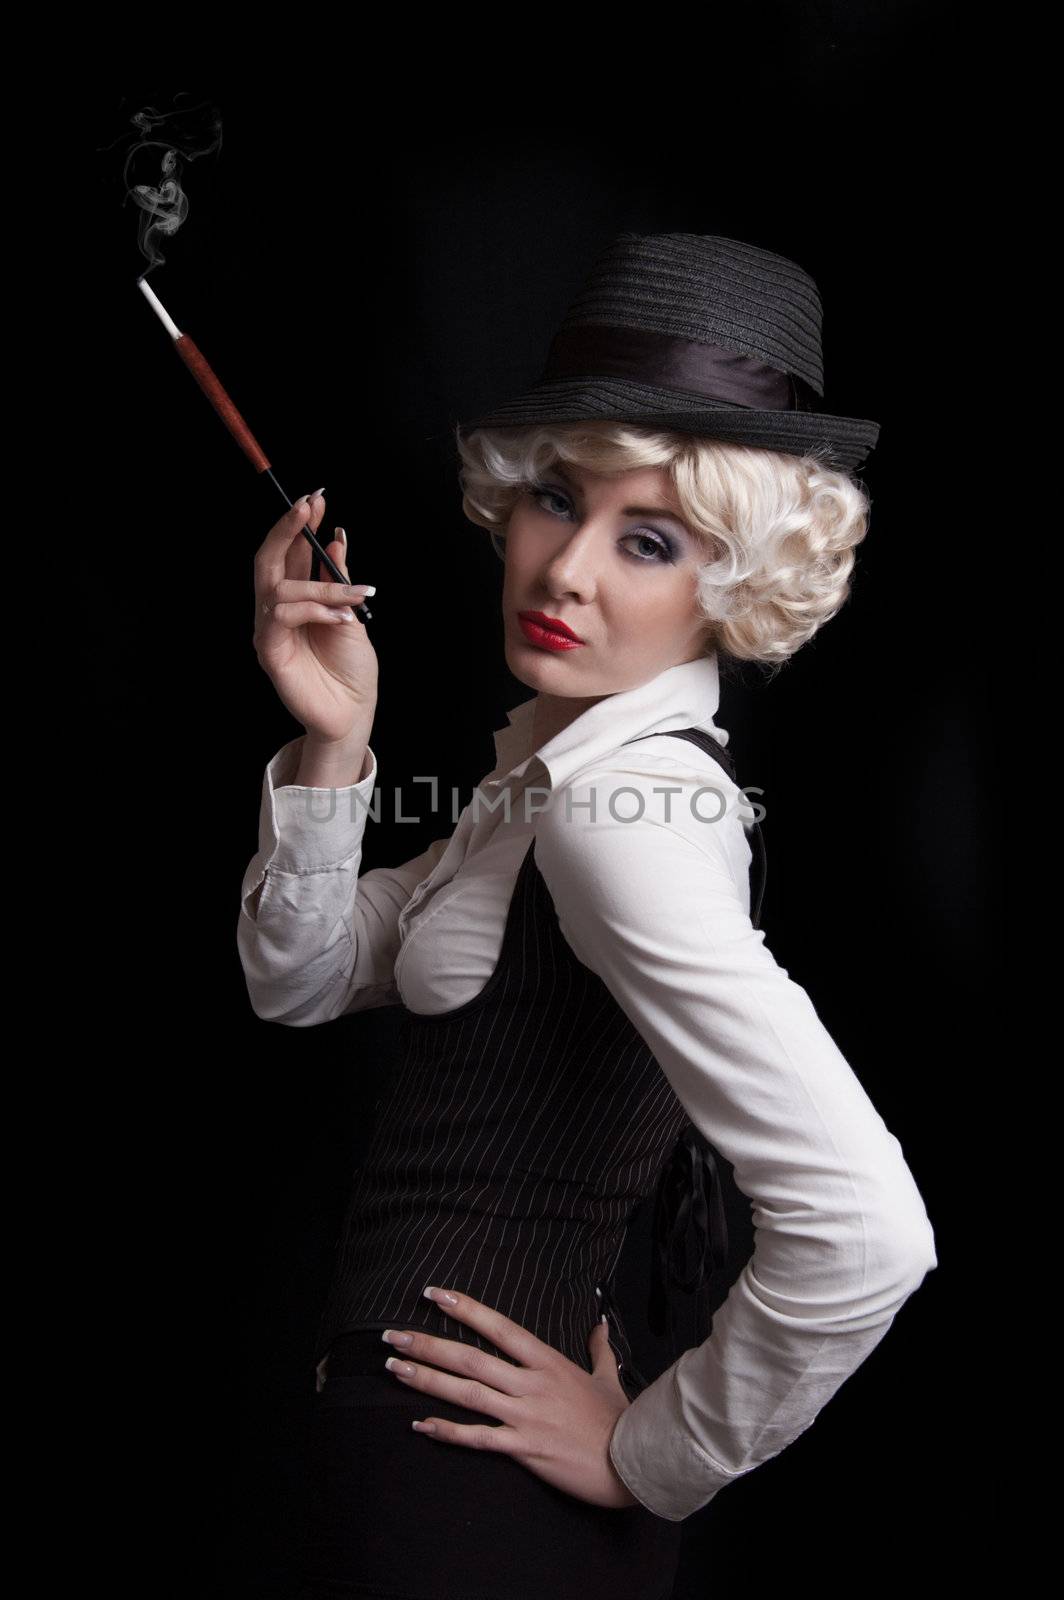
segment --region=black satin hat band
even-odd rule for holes
[[[716,345],[678,338],[652,330],[586,323],[556,332],[540,382],[571,378],[618,377],[702,395],[727,405],[759,410],[818,412],[818,396],[803,379],[756,359]]]
[[[800,456],[812,456],[842,472],[856,472],[878,441],[880,425],[870,419],[836,415],[825,405],[821,298],[815,279],[790,257],[730,237],[674,231],[646,234],[625,230],[602,248],[573,294],[562,320],[555,325],[542,376],[530,387],[459,424],[460,438],[484,430],[609,422]]]

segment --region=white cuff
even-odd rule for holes
[[[275,846],[268,865],[271,871],[299,875],[329,870],[349,860],[360,849],[377,779],[377,762],[371,747],[367,746],[362,776],[355,784],[334,788],[293,784],[285,781],[296,759],[296,745],[301,746],[302,738],[283,747],[266,768],[264,801]]]
[[[679,1361],[643,1390],[617,1420],[609,1444],[610,1461],[628,1488],[646,1509],[668,1521],[681,1521],[708,1503],[722,1488],[744,1474],[731,1474],[712,1461],[691,1439],[685,1423],[675,1377]]]

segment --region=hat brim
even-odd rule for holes
[[[619,380],[589,378],[543,382],[481,416],[458,424],[462,438],[478,429],[604,421],[616,421],[646,428],[679,432],[793,454],[827,450],[834,465],[851,472],[861,465],[877,443],[881,426],[873,420],[837,416],[820,412],[759,410],[731,407],[700,395]]]

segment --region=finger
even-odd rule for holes
[[[315,533],[320,525],[326,509],[324,487],[312,492],[307,498],[311,513],[310,526]]]
[[[476,1346],[436,1336],[421,1330],[402,1330],[410,1335],[409,1342],[400,1345],[390,1340],[393,1355],[408,1361],[425,1364],[482,1384],[494,1390],[515,1396],[527,1394],[529,1390],[528,1374],[523,1368],[492,1355]]]
[[[589,1332],[588,1341],[592,1354],[592,1370],[594,1374],[614,1378],[620,1382],[620,1363],[610,1340],[608,1325],[602,1318]]]
[[[352,585],[326,581],[315,583],[310,581],[284,578],[277,585],[272,598],[276,601],[314,600],[328,604],[346,598],[357,604],[368,593],[374,592],[374,586],[363,583]]]
[[[320,490],[300,497],[270,531],[256,555],[255,574],[257,592],[267,593],[282,576],[309,576],[312,548],[302,533],[305,526],[315,533],[324,513],[325,503]]]
[[[454,1290],[428,1286],[423,1292],[425,1297],[435,1302],[445,1315],[455,1319],[483,1334],[498,1348],[525,1365],[542,1367],[558,1354],[551,1346],[514,1321],[471,1297]]]
[[[303,555],[299,572],[289,572],[288,576],[302,579],[312,584],[337,582],[332,575],[318,559],[316,551],[310,551],[310,559]],[[350,578],[346,564],[347,556],[346,537],[342,528],[335,528],[335,532],[339,537],[322,547],[333,561],[345,580]]]
[[[487,1424],[465,1425],[436,1416],[412,1422],[413,1429],[439,1441],[462,1445],[469,1448],[513,1455],[518,1453],[520,1438],[516,1430],[504,1424],[493,1425]]]
[[[343,574],[346,581],[350,581],[346,563],[347,557],[346,539],[340,536],[344,531],[340,528],[336,528],[334,532],[336,536],[332,542],[326,547],[328,553]]]
[[[341,604],[331,607],[321,603],[309,601],[290,601],[273,604],[268,614],[263,614],[263,621],[274,622],[286,628],[298,628],[309,623],[329,623],[358,621],[351,607]]]
[[[308,577],[316,582],[329,575],[317,550],[305,537],[302,541],[303,548],[301,552],[300,575],[304,572],[303,561],[307,563],[305,570]],[[307,525],[311,533],[316,535],[325,512],[324,488],[312,493],[308,498],[311,514]]]
[[[301,536],[289,549],[286,559],[286,576],[317,581],[328,578],[329,572],[319,555],[317,546],[324,542],[318,537],[325,511],[323,491],[318,490],[306,497],[309,513]],[[313,535],[316,543],[312,544],[307,534]]]
[[[255,556],[254,567],[256,594],[267,595],[286,574],[295,559],[300,544],[308,550],[306,570],[309,574],[309,546],[302,533],[303,528],[311,523],[307,496],[301,496],[270,530]]]
[[[334,539],[326,545],[321,541],[326,552],[338,568],[345,581],[351,581],[347,565],[348,551],[345,530],[339,526],[334,529]],[[321,582],[328,583],[336,581],[324,566],[316,561],[316,552],[311,552],[312,560],[309,570],[308,582],[314,583]],[[317,574],[314,566],[318,567]]]
[[[479,1413],[486,1416],[496,1416],[503,1421],[513,1423],[520,1417],[521,1402],[518,1398],[502,1393],[485,1383],[457,1376],[393,1356],[385,1364],[387,1370],[406,1387]]]

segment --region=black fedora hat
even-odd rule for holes
[[[833,415],[823,410],[822,305],[816,283],[804,269],[783,255],[731,238],[675,232],[654,234],[622,233],[601,253],[554,336],[542,376],[533,387],[458,427],[462,437],[477,429],[608,420],[714,438],[792,454],[814,453],[843,470],[854,471],[874,448],[881,428],[875,421]]]

